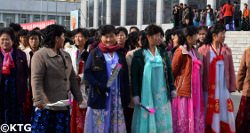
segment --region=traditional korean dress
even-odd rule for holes
[[[192,58],[192,77],[191,81],[192,85],[191,92],[191,97],[184,97],[178,96],[172,100],[172,104],[173,126],[174,133],[204,133],[205,129],[205,121],[204,110],[205,112],[204,105],[204,101],[201,82],[201,69],[202,63],[197,57],[193,49],[190,52],[189,50],[189,54]]]
[[[120,82],[121,82],[118,77],[117,77],[110,88],[109,92],[107,94],[108,96],[106,102],[106,108],[104,109],[93,109],[90,107],[88,107],[86,115],[84,132],[87,133],[126,133],[126,131],[125,120],[121,101],[120,90],[119,85],[120,87]],[[116,52],[113,52],[113,57],[108,53],[104,53],[104,55],[106,62],[107,74],[109,78],[112,72],[118,62],[119,58]]]
[[[210,52],[210,65],[209,72],[210,70],[209,80],[209,84],[210,84],[208,92],[208,100],[206,116],[206,132],[209,133],[235,133],[235,122],[233,108],[233,103],[228,89],[226,83],[226,81],[223,57],[220,52],[218,56],[213,47],[211,47]]]
[[[150,108],[155,108],[156,112],[153,114],[151,114],[144,109],[142,108],[138,105],[135,106],[132,124],[132,132],[135,133],[171,133],[173,132],[172,127],[172,121],[171,106],[170,99],[168,99],[168,92],[166,88],[163,65],[162,59],[157,49],[156,48],[155,57],[149,50],[145,50],[143,51],[145,58],[145,64],[144,68],[142,85],[141,100],[141,104]]]

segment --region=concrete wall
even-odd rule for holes
[[[225,43],[231,48],[233,55],[233,59],[236,75],[239,68],[239,65],[242,55],[244,51],[247,47],[250,47],[250,31],[232,31],[230,32],[226,32],[226,38]]]

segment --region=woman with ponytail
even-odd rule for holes
[[[235,123],[233,111],[234,108],[230,93],[236,91],[235,74],[234,68],[231,49],[224,43],[225,37],[225,27],[219,24],[211,27],[208,33],[205,41],[206,45],[204,45],[198,49],[199,53],[203,55],[203,64],[204,68],[203,75],[203,87],[205,96],[206,114],[205,120],[206,124],[206,128],[205,129],[206,133],[235,133]]]
[[[175,80],[175,84],[177,91],[177,97],[172,100],[173,128],[175,133],[204,133],[204,105],[202,87],[201,81],[202,81],[201,75],[202,73],[202,57],[198,53],[198,52],[194,47],[196,44],[198,31],[194,26],[190,26],[183,29],[183,33],[185,37],[185,43],[181,44],[176,50],[173,57],[172,64],[173,72]]]
[[[164,49],[157,48],[161,39],[162,35],[161,36],[162,31],[161,27],[154,25],[149,25],[145,30],[145,34],[142,34],[142,49],[137,50],[134,54],[132,61],[131,68],[131,77],[132,89],[133,101],[135,105],[132,123],[132,132],[135,133],[150,133],[148,132],[159,133],[167,132],[169,133],[173,132],[172,127],[172,120],[171,105],[170,101],[171,99],[171,95],[174,97],[176,93],[175,90],[173,79],[172,69],[170,63],[166,50]]]

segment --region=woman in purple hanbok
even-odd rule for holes
[[[87,60],[85,68],[85,77],[89,83],[90,87],[89,92],[88,105],[85,122],[85,126],[84,133],[126,133],[125,119],[123,109],[127,107],[130,101],[129,85],[128,80],[128,70],[126,60],[123,53],[119,51],[120,47],[116,44],[115,33],[115,27],[111,25],[105,25],[100,27],[99,32],[101,36],[101,40],[97,48],[93,49]],[[115,68],[119,65],[123,66],[115,77],[113,74],[113,70],[118,70]],[[113,79],[111,86],[107,86],[109,79]]]

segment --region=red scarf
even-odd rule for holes
[[[220,52],[218,56],[217,54],[213,47],[211,47],[213,51],[216,55],[216,58],[215,56],[210,64],[209,69],[209,81],[208,98],[208,105],[207,109],[208,108],[207,112],[206,121],[207,124],[210,125],[212,124],[213,113],[219,113],[219,101],[215,99],[216,80],[216,65],[217,61],[223,60],[223,56],[221,54],[221,49],[220,47]]]
[[[1,51],[4,56],[2,70],[2,74],[4,74],[9,75],[10,73],[11,68],[15,68],[15,65],[13,60],[11,54],[13,51],[13,50],[12,48],[10,52],[5,52],[2,48]]]
[[[120,46],[116,44],[114,45],[106,46],[104,43],[100,42],[99,45],[100,50],[104,53],[112,53],[118,50],[119,48],[120,50]]]

